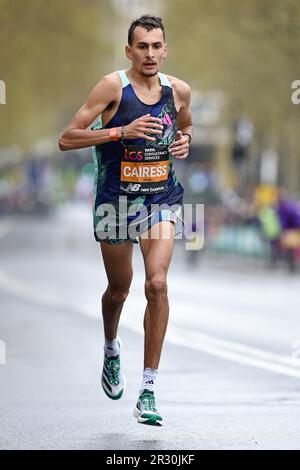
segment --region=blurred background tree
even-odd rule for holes
[[[110,50],[111,46],[109,33],[110,2],[100,2],[96,0],[28,0],[0,0],[0,78],[5,81],[7,89],[7,104],[0,107],[1,136],[0,145],[4,147],[16,143],[23,149],[28,150],[34,142],[42,138],[51,137],[65,125],[70,116],[86,97],[88,91],[108,68]]]
[[[165,20],[170,48],[168,67],[184,79],[190,80],[194,89],[206,90],[215,89],[223,90],[227,98],[226,118],[228,123],[240,115],[247,114],[254,124],[256,138],[265,146],[270,146],[280,151],[290,185],[294,190],[299,189],[300,156],[299,108],[291,103],[291,83],[299,78],[300,36],[300,3],[296,0],[225,0],[203,0],[178,2],[167,0],[165,10]]]

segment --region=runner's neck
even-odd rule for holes
[[[136,86],[142,89],[149,91],[149,92],[154,90],[157,86],[158,85],[160,85],[160,81],[158,73],[154,76],[151,76],[147,77],[137,72],[133,69],[128,69],[130,70],[125,70],[128,80]]]

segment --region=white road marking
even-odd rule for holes
[[[166,340],[175,345],[186,347],[227,360],[292,377],[300,378],[300,362],[298,358],[280,355],[269,351],[230,341],[218,338],[212,336],[169,324],[166,336]],[[87,303],[78,302],[56,298],[26,285],[8,276],[4,271],[0,270],[0,287],[7,292],[13,295],[23,299],[25,298],[43,305],[62,309],[66,308],[79,314],[87,316],[96,319],[100,319],[99,306],[92,305]],[[139,334],[143,334],[142,323],[141,309],[146,307],[146,301],[144,297],[135,293],[134,299],[132,299],[130,307],[126,313],[126,318],[121,316],[121,326]],[[136,312],[130,315],[129,312]]]

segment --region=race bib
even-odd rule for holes
[[[169,157],[168,146],[162,145],[154,145],[148,146],[138,145],[126,146],[121,162],[120,187],[121,191],[126,193],[143,194],[153,194],[163,192],[168,189],[168,169]]]

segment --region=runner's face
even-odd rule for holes
[[[155,28],[149,31],[141,27],[136,27],[133,34],[133,41],[132,46],[126,46],[126,55],[132,62],[133,67],[143,75],[146,76],[152,76],[156,75],[167,53],[166,43],[164,42],[163,33],[160,28]]]

